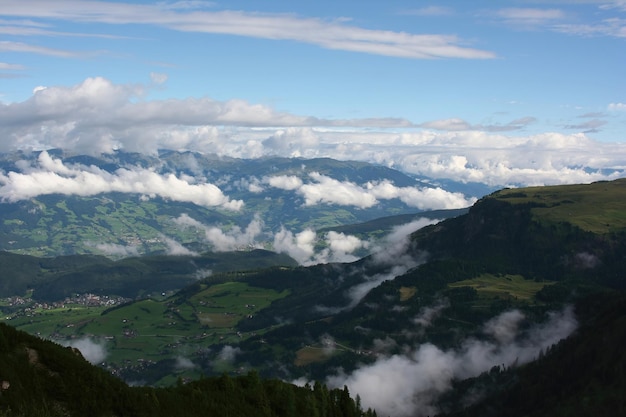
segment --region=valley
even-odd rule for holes
[[[499,190],[481,197],[471,207],[397,214],[370,219],[373,213],[358,213],[364,221],[348,224],[341,211],[322,205],[315,213],[304,205],[292,211],[313,216],[307,224],[302,217],[283,218],[275,234],[260,217],[238,217],[226,210],[149,198],[136,201],[123,194],[92,197],[50,195],[14,204],[12,219],[4,224],[25,246],[48,228],[58,237],[67,232],[66,244],[76,237],[76,247],[52,245],[53,257],[33,249],[0,252],[0,297],[1,322],[46,340],[78,349],[86,360],[131,385],[169,389],[209,378],[250,378],[250,371],[267,381],[280,380],[311,387],[321,382],[331,389],[351,388],[365,407],[399,417],[424,415],[431,410],[452,415],[467,407],[464,397],[479,387],[492,394],[506,389],[527,366],[595,319],[591,304],[623,294],[626,245],[626,181],[620,180],[588,184]],[[85,232],[108,237],[108,257],[87,243]],[[397,381],[388,396],[372,390],[371,378]],[[16,207],[21,204],[38,204],[38,215]],[[285,227],[309,227],[314,223],[318,229],[294,233]],[[197,222],[204,210],[203,221],[219,218],[219,227]],[[330,161],[317,161],[317,169]],[[388,205],[387,214],[398,210]]]

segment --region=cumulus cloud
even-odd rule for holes
[[[53,158],[45,151],[40,153],[36,166],[30,166],[26,163],[19,163],[22,172],[11,171],[5,174],[0,172],[0,199],[12,202],[28,199],[42,195],[56,194],[86,196],[91,196],[111,192],[133,193],[148,198],[159,197],[170,200],[188,202],[207,207],[219,207],[231,210],[239,210],[243,205],[243,201],[230,199],[216,186],[209,183],[194,184],[173,174],[161,175],[152,170],[138,167],[131,169],[121,168],[112,173],[94,166],[74,165],[66,165],[59,159]]]
[[[327,262],[351,262],[355,261],[359,258],[353,254],[361,249],[366,249],[371,246],[370,242],[360,239],[356,236],[330,231],[325,235],[324,239],[328,247],[327,252],[325,252],[323,257],[327,259]]]
[[[303,195],[305,199],[305,205],[315,205],[321,203],[344,205],[349,205],[361,208],[369,208],[376,204],[375,197],[359,186],[353,183],[345,181],[343,182],[315,172],[309,175],[316,182],[304,184],[299,188],[299,193]]]
[[[566,125],[576,131],[568,134],[553,132],[519,134],[536,120],[529,115],[502,124],[480,125],[456,118],[415,124],[388,119],[326,120],[278,112],[268,107],[239,100],[221,101],[204,98],[149,100],[148,95],[155,84],[118,84],[96,76],[70,87],[54,86],[38,89],[25,101],[0,105],[0,135],[6,139],[0,143],[0,151],[60,148],[79,153],[96,154],[122,149],[127,151],[156,154],[159,149],[190,150],[240,158],[257,158],[269,155],[315,157],[330,157],[341,160],[360,160],[391,167],[416,175],[465,182],[477,182],[496,187],[506,186],[581,183],[613,179],[623,175],[626,167],[626,144],[594,141],[587,134],[606,127],[601,119],[588,123]],[[315,178],[299,178],[292,176],[273,179],[275,187],[297,191],[312,204],[345,204],[345,197],[324,193],[334,184],[350,194],[354,207],[367,207],[384,197],[373,192],[389,186],[372,184],[372,190],[364,184],[352,184],[320,175]],[[412,189],[395,190],[396,198],[405,197],[413,207],[417,204]],[[622,117],[623,103],[616,102],[607,105],[613,119]],[[250,183],[252,192],[267,183]],[[438,198],[459,198],[440,191]],[[443,208],[424,203],[424,208]],[[280,180],[293,182],[280,184]]]
[[[263,221],[257,216],[251,221],[245,229],[235,226],[230,227],[206,225],[192,218],[186,214],[182,214],[177,218],[173,222],[182,227],[192,227],[204,231],[205,240],[212,246],[213,250],[220,252],[229,251],[252,247],[262,247],[258,240],[263,231]]]
[[[510,366],[526,363],[536,358],[540,352],[570,335],[578,326],[571,307],[561,311],[551,313],[545,323],[535,326],[524,332],[519,331],[519,322],[525,318],[519,311],[506,312],[488,322],[484,328],[486,339],[467,339],[459,349],[443,350],[430,343],[421,345],[408,354],[400,354],[381,358],[374,363],[360,368],[349,374],[341,373],[327,377],[327,383],[333,387],[348,386],[352,395],[360,395],[363,406],[375,408],[379,415],[390,415],[400,417],[435,415],[439,412],[435,405],[438,397],[450,389],[453,380],[472,377],[500,365]]]
[[[310,265],[322,263],[337,262],[353,262],[359,258],[353,254],[361,249],[366,249],[370,247],[370,242],[360,239],[355,236],[331,231],[320,236],[310,228],[297,233],[293,233],[282,226],[281,230],[274,235],[273,246],[275,251],[288,254],[298,262],[303,265]],[[316,250],[316,245],[321,244],[325,247],[321,250]]]
[[[88,337],[84,337],[84,338],[62,342],[63,345],[78,349],[86,360],[93,364],[97,364],[104,361],[108,354],[105,344],[102,342],[95,341]]]
[[[295,234],[283,227],[274,235],[273,246],[275,251],[279,253],[286,253],[294,259],[300,264],[310,264],[315,253],[315,245],[317,238],[316,232],[311,229],[307,229]]]
[[[369,182],[361,186],[352,182],[338,180],[313,171],[309,176],[312,182],[306,182],[294,175],[282,175],[269,177],[264,180],[272,187],[295,192],[304,197],[304,205],[308,206],[322,204],[349,206],[365,209],[373,207],[381,200],[399,199],[408,206],[423,209],[447,209],[467,207],[473,204],[477,200],[473,198],[466,198],[462,193],[454,193],[438,188],[397,187],[391,182],[387,180],[376,182]]]
[[[266,182],[272,187],[281,189],[286,190],[296,190],[300,188],[303,184],[302,180],[298,177],[294,175],[277,175],[266,178]]]

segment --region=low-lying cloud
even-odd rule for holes
[[[84,337],[84,338],[62,342],[63,346],[68,346],[79,350],[84,358],[89,362],[93,364],[98,364],[103,362],[107,358],[108,353],[104,342],[95,341],[88,337]]]
[[[258,240],[263,231],[263,223],[257,215],[244,230],[237,226],[233,226],[227,229],[223,226],[208,226],[192,218],[188,214],[183,214],[173,220],[176,224],[182,227],[191,227],[203,231],[206,242],[211,246],[213,250],[219,252],[230,251],[252,247],[259,248],[264,245]]]
[[[453,380],[474,377],[496,366],[513,366],[534,360],[542,351],[570,335],[577,326],[572,307],[568,307],[561,311],[551,313],[545,323],[537,325],[524,332],[519,330],[524,314],[516,310],[505,312],[486,323],[483,330],[485,338],[480,340],[472,338],[468,339],[457,349],[444,350],[430,343],[420,345],[408,354],[401,354],[384,357],[371,364],[362,367],[349,374],[340,373],[327,377],[327,383],[332,387],[348,386],[352,395],[360,395],[363,406],[376,409],[378,414],[396,417],[416,417],[438,414],[436,403],[439,396],[450,389]]]
[[[370,291],[386,281],[391,280],[405,273],[423,263],[427,260],[427,253],[420,251],[410,251],[410,234],[428,225],[439,222],[433,219],[421,218],[404,225],[397,226],[380,242],[373,247],[373,252],[368,261],[371,265],[388,268],[383,272],[372,275],[363,275],[363,281],[348,289],[345,295],[348,300],[348,304],[341,306],[332,306],[320,305],[316,306],[317,311],[328,313],[335,313],[353,308],[360,303]]]
[[[364,209],[373,207],[381,200],[399,199],[408,206],[420,209],[450,209],[467,207],[473,204],[476,200],[475,198],[467,198],[461,193],[450,192],[438,187],[434,188],[400,187],[395,186],[391,181],[385,180],[377,182],[368,182],[364,185],[360,185],[347,181],[341,181],[316,172],[309,174],[310,182],[306,182],[294,175],[284,175],[268,177],[265,181],[272,187],[295,192],[303,197],[305,206],[324,204],[347,206],[351,206]]]
[[[179,177],[173,174],[161,175],[152,170],[139,167],[130,169],[120,168],[111,173],[95,166],[76,165],[67,165],[43,151],[39,156],[36,165],[32,166],[27,161],[21,161],[17,165],[21,168],[21,172],[11,171],[7,173],[0,173],[0,199],[11,202],[30,199],[42,195],[57,194],[83,196],[90,196],[111,192],[134,193],[146,198],[160,197],[169,200],[193,203],[202,206],[238,210],[243,206],[243,201],[230,199],[215,185],[208,183],[193,184],[192,179]]]

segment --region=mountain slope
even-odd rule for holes
[[[333,263],[308,267],[279,267],[234,274],[215,274],[186,288],[171,298],[139,301],[85,317],[76,313],[53,316],[57,334],[100,342],[109,352],[105,367],[124,378],[169,386],[176,378],[257,370],[263,377],[326,381],[333,387],[349,386],[350,392],[359,393],[365,406],[376,408],[380,414],[402,417],[457,412],[482,399],[501,394],[523,377],[527,365],[568,335],[575,340],[563,353],[568,367],[581,357],[592,358],[601,353],[592,343],[593,327],[606,325],[601,334],[614,333],[616,342],[621,342],[625,261],[626,200],[624,179],[608,183],[506,190],[482,198],[465,214],[424,228],[401,240],[389,242],[372,255],[350,264]],[[597,359],[598,368],[581,368],[581,378],[587,380],[593,373],[606,373],[608,380],[599,379],[598,387],[620,378],[606,369],[607,362]],[[579,394],[592,395],[573,386],[562,401],[566,408]],[[23,318],[22,325],[34,332],[37,318]],[[370,381],[384,381],[390,389],[382,390]],[[560,406],[552,404],[545,412],[558,411]],[[599,402],[593,382],[593,404]],[[469,398],[479,388],[482,396]],[[534,384],[534,370],[527,377]],[[621,353],[611,350],[609,358]]]
[[[321,385],[316,385],[315,389],[301,388],[276,380],[261,381],[256,373],[251,373],[241,378],[231,378],[225,375],[220,378],[206,379],[183,385],[181,380],[177,387],[165,389],[130,387],[108,373],[87,363],[78,351],[27,335],[8,326],[0,323],[0,416],[38,416],[42,417],[71,416],[176,416],[187,417],[213,415],[254,416],[304,416],[333,415],[338,417],[349,416],[372,416],[372,411],[363,412],[358,404],[350,396],[347,390],[329,390]]]
[[[3,277],[0,281],[0,297],[23,296],[28,290],[32,290],[32,299],[39,301],[59,301],[74,294],[91,293],[99,295],[115,295],[133,299],[156,293],[176,291],[213,273],[262,269],[278,265],[292,267],[298,264],[288,256],[264,250],[257,249],[248,251],[213,253],[206,253],[196,256],[156,256],[136,257],[113,261],[103,256],[83,255],[62,256],[53,258],[42,258],[0,251],[0,273]]]
[[[275,236],[283,230],[295,233],[358,223],[382,217],[438,209],[466,207],[473,201],[472,197],[452,192],[389,168],[360,162],[345,162],[329,159],[271,158],[244,160],[185,152],[163,151],[158,155],[152,156],[121,152],[100,156],[68,155],[58,149],[44,152],[0,154],[0,250],[40,256],[53,256],[73,254],[98,254],[116,257],[187,251],[195,252],[237,250],[250,246],[268,248],[272,246]]]
[[[464,408],[462,403],[472,396],[475,404],[460,411],[444,415],[448,417],[499,416],[553,416],[557,415],[578,416],[603,415],[626,416],[626,356],[622,348],[626,342],[626,299],[624,295],[606,294],[597,294],[579,303],[577,310],[582,323],[577,332],[550,349],[536,361],[522,367],[505,370],[498,368],[473,379],[457,383],[457,389],[440,402],[441,408]],[[453,406],[449,403],[453,400],[457,403]]]

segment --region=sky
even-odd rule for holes
[[[0,0],[0,151],[60,148],[79,153],[101,154],[120,149],[154,154],[159,149],[189,150],[245,158],[273,155],[365,160],[414,174],[494,186],[555,184],[611,179],[626,175],[626,0],[397,1],[196,1]]]

